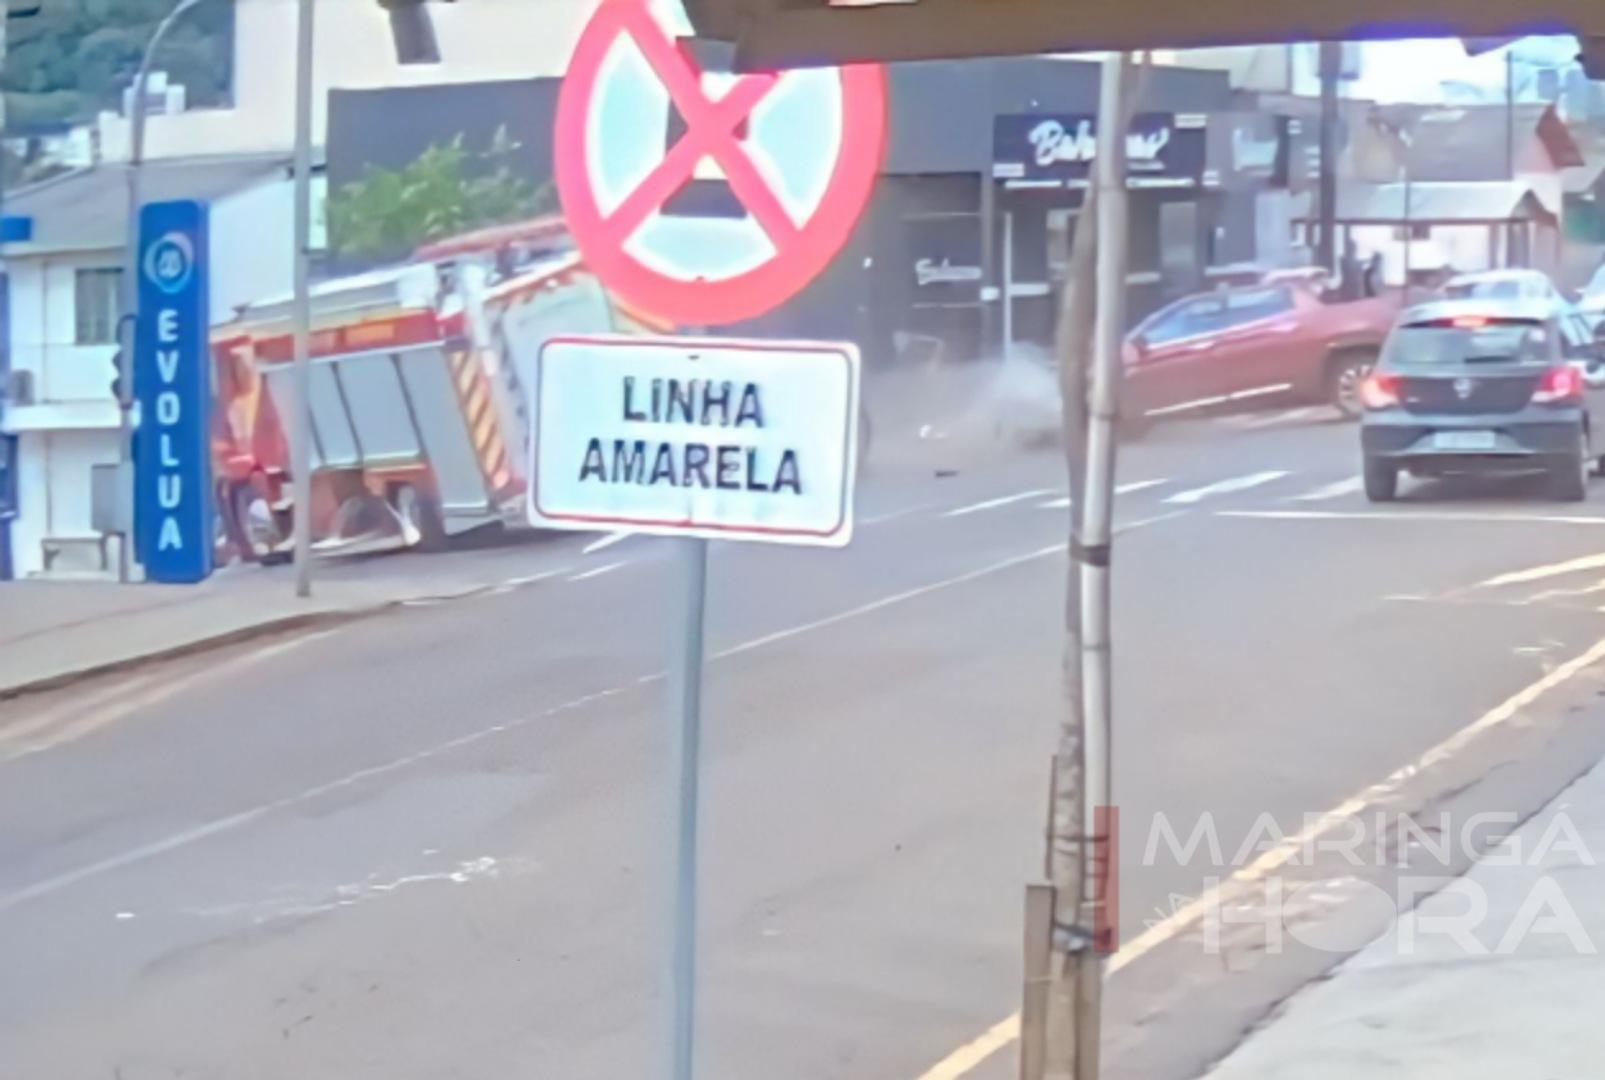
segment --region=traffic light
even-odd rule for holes
[[[388,13],[398,62],[403,65],[440,63],[441,57],[428,5],[434,2],[455,2],[455,0],[376,0]]]
[[[123,356],[123,352],[120,347],[112,358],[112,378],[110,384],[111,397],[121,404],[130,399],[125,387]]]

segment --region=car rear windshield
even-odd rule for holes
[[[1383,361],[1388,366],[1448,365],[1489,362],[1548,363],[1553,353],[1552,332],[1546,324],[1532,321],[1459,319],[1408,325],[1395,330],[1387,344]]]
[[[1443,289],[1444,297],[1452,299],[1520,299],[1523,294],[1521,283],[1514,280],[1451,283]]]

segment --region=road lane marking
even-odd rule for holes
[[[994,1054],[1019,1038],[1021,1017],[1018,1012],[997,1024],[970,1043],[964,1046],[920,1076],[919,1080],[959,1080],[987,1060]]]
[[[1318,817],[1229,877],[1225,883],[1213,887],[1121,946],[1105,967],[1110,976],[1154,949],[1220,904],[1230,886],[1254,885],[1264,880],[1326,834],[1395,797],[1398,786],[1462,752],[1485,732],[1507,723],[1548,693],[1605,659],[1605,639],[1600,639],[1585,651],[1548,672],[1417,758]],[[958,1049],[921,1075],[917,1080],[961,1080],[993,1054],[1018,1038],[1020,1014],[1016,1012],[978,1039]],[[975,1057],[975,1050],[984,1044],[993,1046],[984,1056]],[[1012,1030],[1013,1034],[999,1041],[987,1037]]]
[[[128,679],[113,682],[105,687],[17,720],[7,720],[0,724],[0,763],[32,751],[14,752],[10,748],[19,744],[28,745],[28,740],[43,732],[50,732],[77,717],[109,704],[113,706],[150,685],[157,677],[156,673],[134,674]]]
[[[591,693],[535,714],[473,732],[390,762],[366,768],[290,796],[274,800],[134,848],[0,896],[0,913],[79,883],[150,859],[250,824],[270,815],[375,778],[415,765],[444,753],[469,746],[494,736],[624,692],[624,686]]]
[[[1293,389],[1292,383],[1282,383],[1238,391],[1233,393],[1194,399],[1170,406],[1147,410],[1143,415],[1147,417],[1160,417],[1201,410],[1232,402],[1247,400],[1282,393]],[[1225,418],[1231,420],[1237,418]]]
[[[1304,502],[1325,501],[1359,493],[1363,487],[1363,480],[1358,476],[1353,476],[1315,489],[1294,497],[1289,501]]]
[[[560,568],[532,574],[512,577],[504,580],[500,585],[511,588],[520,588],[543,581],[567,572],[571,568]]]
[[[632,537],[635,533],[628,531],[617,531],[606,535],[588,544],[582,549],[582,553],[587,555],[596,553]]]
[[[1266,414],[1252,415],[1233,419],[1237,422],[1230,424],[1239,430],[1248,431],[1258,431],[1280,426],[1290,426],[1308,420],[1323,410],[1317,406],[1304,406]]]
[[[945,501],[942,502],[926,502],[865,517],[857,520],[857,525],[862,526],[878,525],[916,514],[941,508],[948,505]]]
[[[138,710],[154,706],[186,690],[223,678],[335,633],[331,628],[268,644],[255,646],[250,651],[187,674],[174,675],[160,670],[118,682],[108,688],[0,729],[0,765],[73,742],[106,728]]]
[[[1289,474],[1285,470],[1269,470],[1223,480],[1209,485],[1177,493],[1167,498],[1164,502],[1181,505],[1192,505],[1214,496],[1228,494],[1248,490],[1281,479]]]
[[[953,518],[1002,507],[1023,501],[1059,494],[1055,489],[1037,489],[990,499],[949,510],[941,516],[947,518]]]
[[[1116,496],[1133,494],[1146,490],[1164,485],[1170,481],[1163,479],[1150,479],[1131,482],[1116,486],[1115,491]],[[1048,510],[1068,509],[1072,502],[1068,496],[1058,498],[1039,504],[1037,509]]]
[[[1605,555],[1594,555],[1502,574],[1478,583],[1476,588],[1497,588],[1510,585],[1525,584],[1560,576],[1605,568]]]
[[[336,779],[191,828],[0,895],[0,913],[89,880],[245,827],[276,813],[285,811],[369,780],[377,779],[496,736],[659,682],[667,676],[663,671],[639,676],[620,685],[589,693],[549,708],[468,733],[381,764],[360,769]],[[831,616],[758,637],[709,655],[712,661],[723,660],[932,593],[1067,551],[1067,545],[1061,543],[995,562],[981,568],[897,593]],[[266,657],[261,653],[252,655],[252,660]],[[175,684],[168,689],[175,693],[179,687]],[[200,674],[216,674],[216,668]],[[299,644],[311,637],[284,645]]]
[[[627,561],[617,561],[575,574],[566,579],[569,582],[579,582],[595,578],[609,573],[627,565]]]
[[[753,639],[711,654],[713,659],[722,660],[816,630],[821,629],[954,586],[966,583],[1052,555],[1066,552],[1067,544],[1059,543],[1021,555],[1002,560],[962,574],[890,595],[821,619],[802,624]]]
[[[1436,521],[1486,523],[1563,524],[1594,526],[1605,525],[1605,517],[1574,515],[1557,515],[1514,513],[1488,513],[1441,511],[1414,511],[1408,510],[1386,511],[1222,510],[1215,512],[1215,516],[1233,518],[1300,521],[1351,520]]]

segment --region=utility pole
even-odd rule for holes
[[[1319,234],[1316,255],[1316,264],[1329,271],[1336,271],[1340,256],[1336,242],[1337,200],[1337,159],[1339,112],[1339,82],[1342,70],[1343,46],[1342,42],[1323,42],[1319,44],[1320,114],[1319,148],[1320,160],[1319,189]]]
[[[1516,58],[1514,45],[1506,53],[1506,118],[1506,156],[1507,178],[1511,180],[1516,179]]]
[[[290,427],[293,492],[293,540],[297,597],[308,598],[311,594],[311,468],[310,298],[309,293],[310,199],[314,45],[313,0],[298,0],[295,107],[293,262],[293,415]]]
[[[1110,558],[1118,381],[1121,377],[1126,281],[1127,204],[1125,136],[1130,120],[1130,58],[1124,53],[1105,58],[1101,81],[1094,191],[1081,216],[1060,323],[1060,359],[1072,504],[1071,571],[1067,591],[1065,668],[1066,706],[1055,760],[1048,864],[1052,895],[1047,967],[1042,987],[1027,984],[1028,1013],[1042,1016],[1042,1031],[1022,1032],[1022,1080],[1095,1080],[1099,1074],[1103,956],[1113,948],[1116,913],[1110,908],[1114,846],[1111,779]],[[1042,966],[1028,956],[1028,970]]]
[[[1403,272],[1402,299],[1406,305],[1410,304],[1414,227],[1413,187],[1414,181],[1412,162],[1413,136],[1407,131],[1400,130],[1399,137],[1404,149],[1403,206],[1404,231],[1403,248]]]

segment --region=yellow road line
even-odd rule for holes
[[[1605,639],[1601,639],[1581,654],[1560,665],[1421,756],[1327,812],[1229,877],[1225,883],[1201,895],[1120,947],[1105,969],[1111,975],[1170,939],[1221,902],[1222,895],[1230,888],[1263,880],[1320,837],[1373,806],[1384,802],[1402,783],[1454,757],[1489,730],[1512,720],[1525,708],[1605,658]],[[974,1041],[954,1051],[920,1076],[918,1080],[959,1080],[1019,1037],[1019,1016],[1017,1012]]]
[[[999,1023],[982,1035],[959,1049],[922,1075],[918,1080],[958,1080],[1019,1037],[1020,1014],[1016,1013]]]

